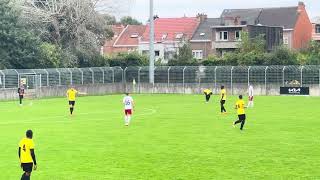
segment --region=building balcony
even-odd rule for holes
[[[239,41],[215,41],[213,42],[212,43],[212,48],[215,49],[235,49],[239,47]]]

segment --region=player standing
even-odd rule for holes
[[[254,100],[253,102],[254,98],[253,87],[254,86],[250,85],[248,90],[249,94],[249,100],[247,108],[248,107],[253,107],[254,105]]]
[[[237,109],[238,118],[239,118],[238,120],[233,123],[233,127],[234,126],[239,123],[241,123],[240,131],[241,129],[242,131],[245,123],[246,118],[245,111],[246,106],[245,108],[245,102],[243,100],[243,96],[241,95],[240,94],[239,99],[236,103],[236,105],[235,109]]]
[[[82,93],[77,91],[75,88],[71,87],[72,88],[68,89],[66,94],[69,102],[70,110],[70,115],[74,114],[73,113],[76,99],[76,95],[79,94],[85,94],[87,93]]]
[[[24,172],[21,178],[21,180],[30,180],[31,173],[33,169],[35,170],[37,169],[37,165],[36,158],[34,150],[34,143],[32,139],[33,138],[33,134],[32,130],[28,130],[26,133],[26,137],[21,140],[19,144],[19,146],[18,153],[21,165],[21,169],[22,168]]]
[[[128,94],[130,93],[126,93],[126,95],[123,99],[124,108],[125,118],[125,126],[129,126],[131,119],[131,118],[133,111],[134,107],[134,103],[133,98]]]
[[[221,109],[221,113],[226,113],[226,109],[225,109],[224,105],[226,101],[227,93],[226,95],[226,90],[224,86],[221,86],[220,97],[221,97],[220,101]]]
[[[206,89],[203,91],[205,96],[206,102],[207,104],[209,101],[212,94],[213,96],[213,93],[210,89]]]
[[[20,106],[22,106],[22,101],[24,97],[25,91],[24,86],[25,85],[21,84],[18,89],[19,101]]]

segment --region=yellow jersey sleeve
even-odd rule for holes
[[[33,140],[30,140],[29,143],[29,147],[30,149],[34,149],[35,147]]]

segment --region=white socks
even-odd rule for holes
[[[125,116],[125,125],[129,126],[127,125],[129,125],[131,120],[131,116]]]
[[[248,103],[248,107],[254,107],[254,102],[253,101],[249,101]]]

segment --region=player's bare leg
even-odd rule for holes
[[[125,126],[128,126],[129,125],[128,120],[128,115],[125,115]]]

